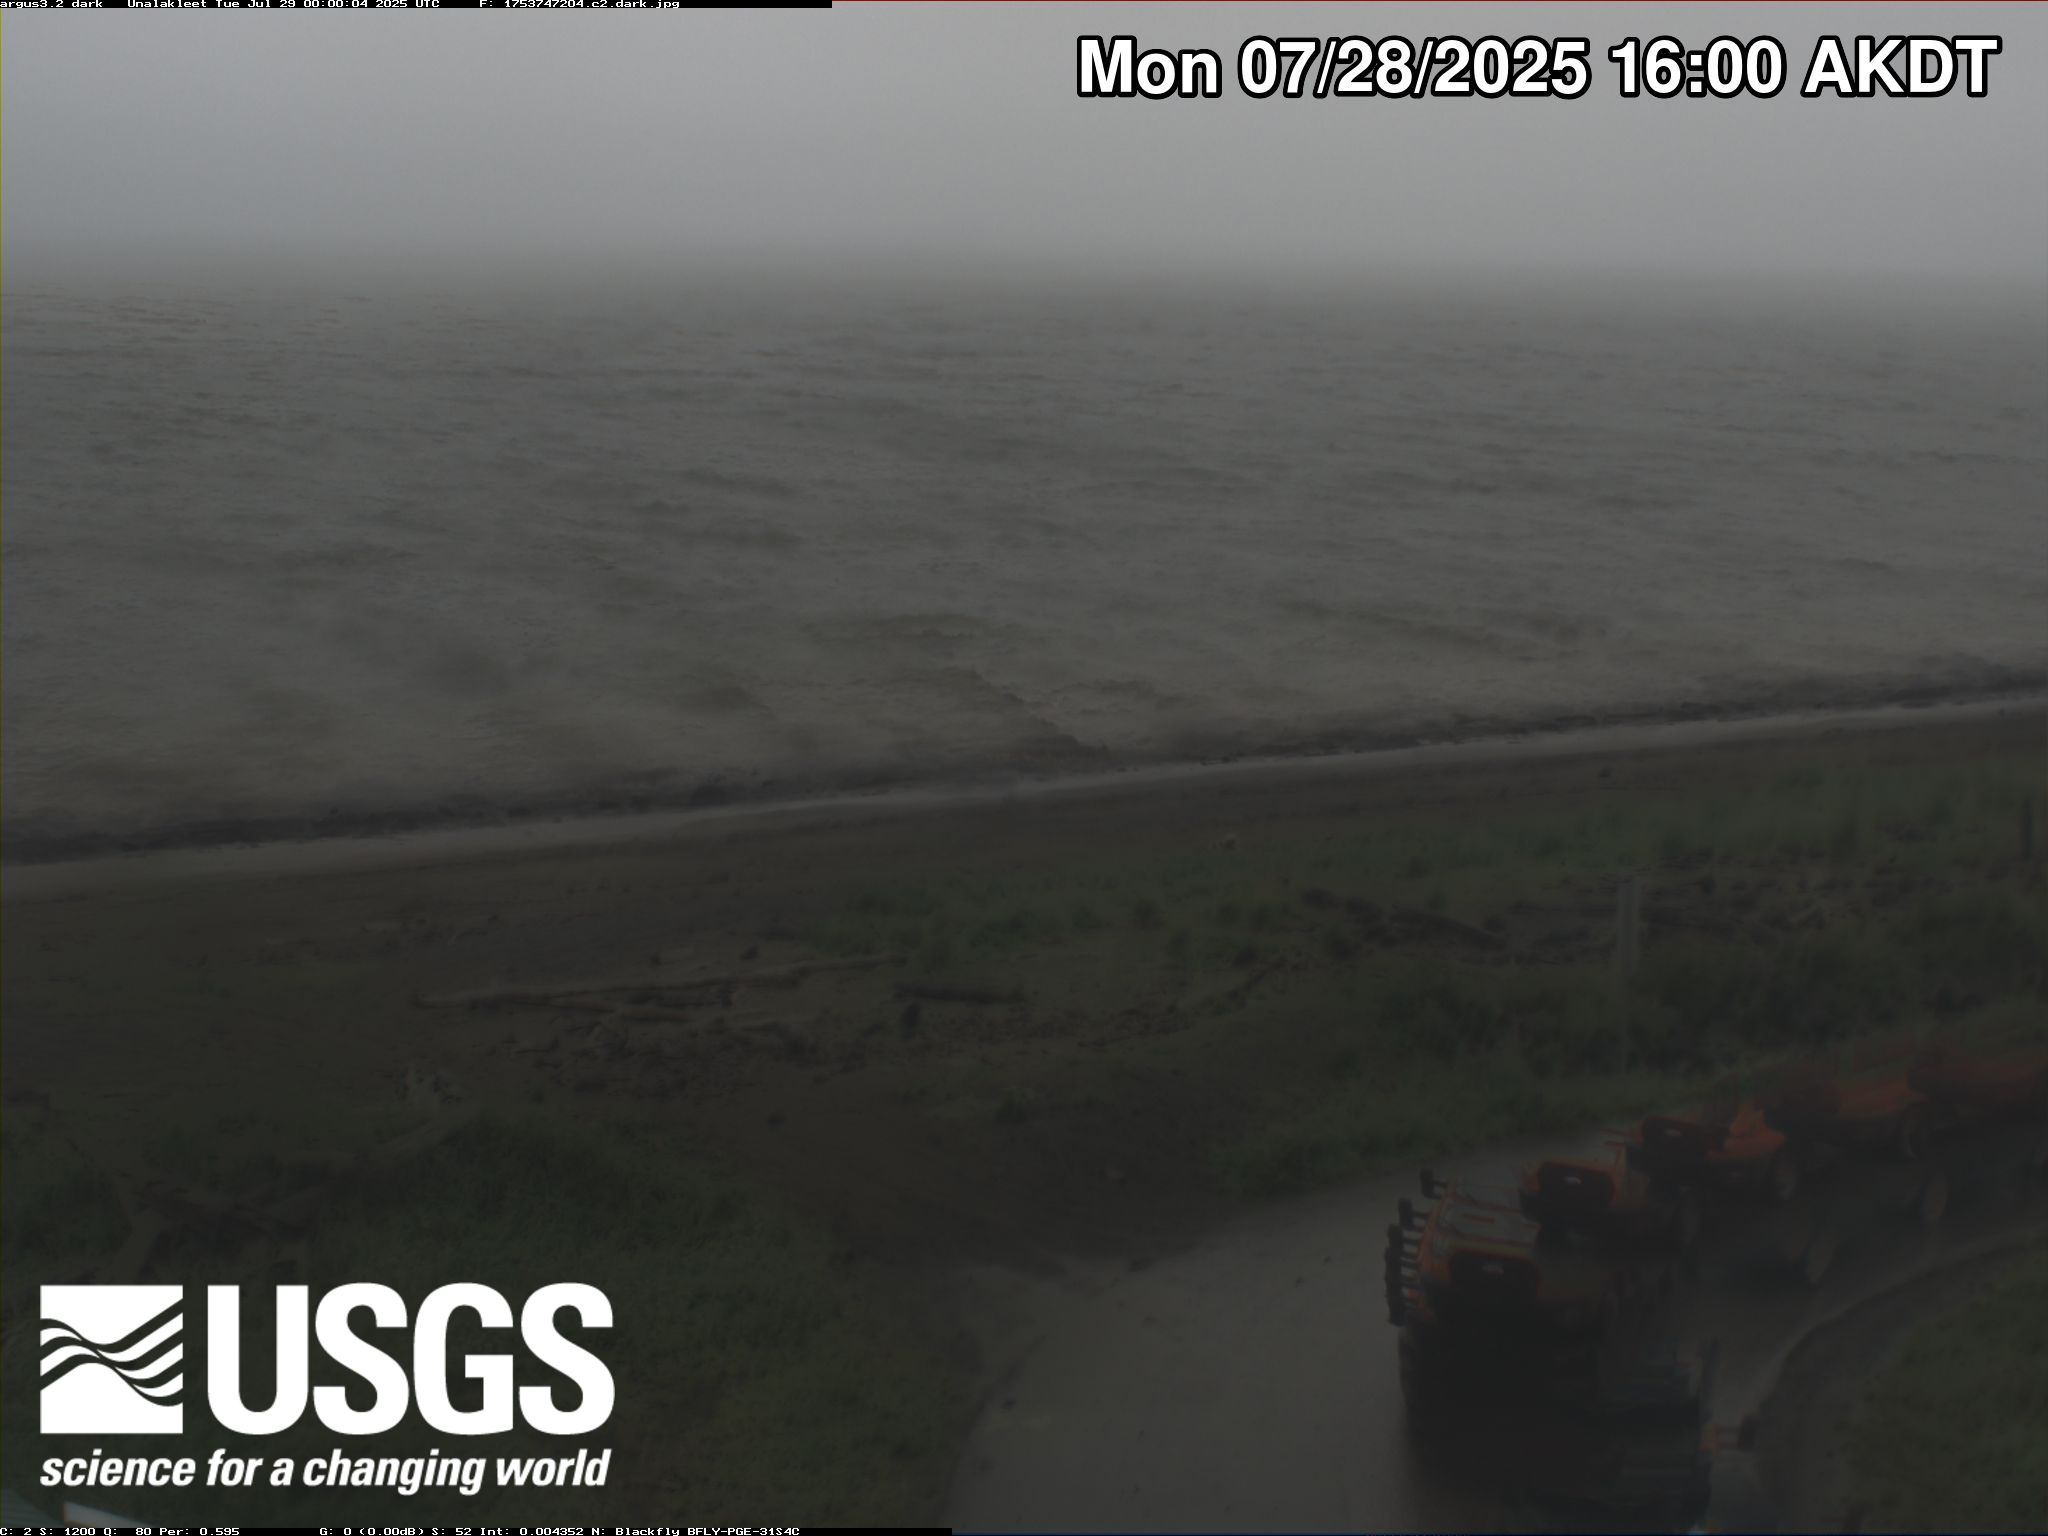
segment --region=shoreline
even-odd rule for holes
[[[175,828],[156,847],[0,860],[0,903],[61,899],[139,883],[367,871],[603,849],[763,829],[777,830],[889,820],[925,813],[1037,802],[1111,801],[1149,790],[1253,791],[1292,784],[1318,785],[1425,770],[1497,766],[1772,741],[1795,741],[1832,734],[1960,724],[2048,712],[2048,693],[2025,691],[1964,698],[1905,699],[1869,706],[1812,707],[1786,711],[1666,716],[1584,723],[1580,716],[1553,724],[1459,737],[1226,759],[1144,763],[1106,770],[1028,777],[1012,774],[777,797],[746,798],[618,811],[585,808],[484,822],[444,820],[382,828],[351,822],[327,831],[325,819],[280,821],[278,835],[173,841]]]

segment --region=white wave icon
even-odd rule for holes
[[[42,1286],[41,1291],[40,1422],[45,1434],[181,1433],[183,1425],[183,1288],[175,1285],[97,1286]]]

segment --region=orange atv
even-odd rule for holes
[[[1513,1192],[1439,1181],[1424,1169],[1421,1191],[1435,1203],[1424,1212],[1404,1197],[1399,1206],[1400,1223],[1389,1228],[1386,1256],[1386,1289],[1390,1322],[1409,1327],[1457,1326],[1472,1332],[1498,1332],[1489,1325],[1502,1324],[1516,1336],[1598,1342],[1637,1300],[1645,1277],[1633,1266],[1614,1264],[1580,1248],[1544,1242],[1541,1226],[1523,1211]]]
[[[1787,1203],[1797,1195],[1801,1179],[1801,1157],[1790,1137],[1770,1125],[1762,1105],[1749,1097],[1678,1112],[1646,1117],[1629,1139],[1627,1154],[1635,1168],[1672,1183],[1761,1192],[1777,1203]]]
[[[2048,1043],[2008,1041],[1968,1050],[1943,1042],[1931,1042],[1914,1057],[1908,1070],[1908,1085],[1949,1119],[2048,1117]]]
[[[1894,1043],[1877,1043],[1813,1059],[1788,1074],[1784,1082],[1760,1101],[1769,1127],[1796,1140],[1839,1149],[1887,1150],[1906,1162],[1918,1160],[1926,1149],[1930,1120],[1929,1097],[1912,1083],[1914,1053]]]
[[[1515,1189],[1440,1182],[1424,1169],[1421,1193],[1434,1203],[1422,1209],[1405,1197],[1399,1203],[1400,1222],[1387,1230],[1386,1287],[1389,1320],[1401,1329],[1398,1346],[1399,1377],[1411,1429],[1426,1439],[1445,1428],[1462,1438],[1485,1422],[1512,1434],[1564,1417],[1637,1426],[1698,1424],[1712,1358],[1644,1348],[1653,1305],[1673,1288],[1676,1268],[1665,1261],[1548,1237],[1521,1209]]]
[[[1520,1178],[1519,1205],[1524,1213],[1548,1233],[1576,1232],[1673,1249],[1688,1249],[1698,1238],[1702,1214],[1697,1197],[1689,1188],[1639,1167],[1627,1137],[1611,1137],[1602,1151],[1581,1156],[1554,1156],[1526,1166]]]

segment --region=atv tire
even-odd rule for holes
[[[1800,1258],[1797,1269],[1798,1279],[1808,1289],[1817,1289],[1828,1275],[1838,1254],[1840,1245],[1837,1235],[1826,1226],[1816,1226]]]
[[[1698,1195],[1692,1189],[1680,1188],[1672,1196],[1674,1208],[1671,1214],[1670,1240],[1676,1251],[1683,1253],[1692,1251],[1698,1245],[1704,1224],[1705,1212]]]
[[[1901,1161],[1911,1163],[1920,1161],[1926,1150],[1928,1127],[1928,1115],[1923,1105],[1913,1105],[1900,1113],[1895,1130],[1895,1153]]]
[[[1802,1182],[1800,1160],[1794,1148],[1788,1145],[1782,1148],[1772,1157],[1765,1174],[1764,1187],[1771,1202],[1780,1206],[1788,1204],[1798,1196]]]
[[[1907,1214],[1922,1227],[1931,1229],[1939,1225],[1946,1214],[1950,1196],[1950,1186],[1947,1176],[1937,1169],[1931,1173],[1917,1186]]]

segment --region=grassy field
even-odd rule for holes
[[[6,918],[5,1300],[17,1328],[39,1282],[104,1271],[131,1228],[139,1184],[223,1192],[246,1206],[333,1182],[319,1219],[258,1233],[182,1211],[139,1274],[162,1279],[384,1280],[410,1295],[455,1277],[518,1293],[545,1279],[590,1279],[613,1297],[619,1398],[608,1489],[513,1496],[458,1512],[473,1520],[932,1521],[959,1443],[1015,1342],[945,1297],[963,1265],[1052,1272],[1074,1257],[1139,1262],[1187,1241],[1238,1206],[1404,1159],[1659,1106],[1774,1056],[1863,1034],[2038,1017],[2048,990],[2048,897],[2022,827],[2043,786],[2039,717],[2001,725],[1285,789],[997,810],[427,870],[307,877],[9,906]],[[226,1506],[186,1493],[129,1512],[180,1521],[452,1520],[435,1500],[261,1493]],[[416,1159],[334,1181],[333,1169],[438,1113],[403,1090],[422,1064],[459,1082],[476,1122]],[[7,1485],[35,1495],[34,1361],[12,1333],[0,1386]],[[1640,963],[1625,981],[1615,964],[1617,884],[1640,883]],[[644,989],[602,1017],[548,990],[592,976]],[[521,994],[448,1009],[421,1000],[508,986]],[[401,1455],[434,1442],[413,1422],[377,1447]],[[297,1455],[333,1439],[314,1426],[271,1449]]]
[[[2048,1507],[2048,1291],[2048,1258],[2036,1258],[1956,1313],[1927,1324],[1910,1340],[1896,1364],[1873,1385],[1851,1428],[1851,1454],[1858,1502],[1866,1512],[1866,1529],[2028,1532],[2041,1530]]]
[[[820,948],[851,955],[901,953],[921,977],[1033,990],[1049,1008],[1086,1006],[1110,1015],[1186,1013],[1235,1021],[1214,1042],[1224,1076],[1245,1070],[1237,1044],[1259,1051],[1260,1100],[1212,1149],[1225,1183],[1252,1195],[1293,1191],[1391,1160],[1638,1108],[1785,1052],[2039,999],[2048,985],[2048,906],[2039,887],[2017,877],[2022,808],[2042,787],[2039,755],[2022,751],[1979,760],[1901,766],[1804,765],[1756,786],[1563,807],[1546,801],[1369,817],[1135,857],[1121,849],[1007,880],[976,871],[859,892],[815,930]],[[1617,884],[1624,871],[1640,880],[1641,962],[1625,985],[1615,967]],[[953,1085],[997,1114],[1018,1118],[1056,1090],[1022,1085],[1008,1062],[997,1079]]]

